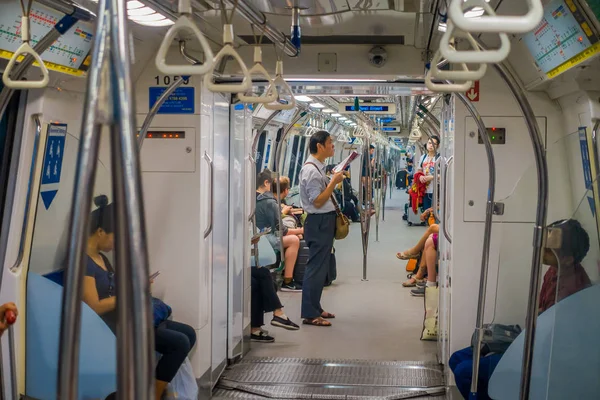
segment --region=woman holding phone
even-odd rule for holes
[[[117,315],[116,308],[116,273],[107,257],[103,254],[112,251],[114,246],[114,204],[108,204],[108,198],[102,194],[94,199],[97,209],[92,212],[90,218],[90,229],[87,246],[87,254],[86,275],[84,279],[84,289],[83,300],[105,321],[112,331],[116,332]],[[165,318],[157,321],[155,312],[155,350],[162,355],[156,367],[156,400],[161,398],[168,384],[174,377],[196,342],[196,336],[193,328],[185,324],[169,320]],[[165,307],[169,307],[159,301]],[[153,277],[159,275],[155,273]]]

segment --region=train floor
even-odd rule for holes
[[[402,217],[408,197],[404,191],[394,189],[386,201],[385,222],[380,215],[378,240],[376,240],[376,225],[373,217],[369,242],[367,280],[363,281],[362,244],[359,224],[353,224],[349,235],[345,240],[336,242],[337,278],[333,285],[324,290],[322,304],[325,310],[337,314],[332,327],[301,326],[300,331],[287,331],[270,326],[264,326],[275,339],[274,343],[252,343],[252,349],[246,358],[226,371],[216,393],[217,398],[245,398],[252,399],[269,398],[395,399],[414,398],[445,399],[443,376],[436,355],[436,343],[420,341],[424,309],[423,298],[410,296],[410,289],[401,286],[406,279],[405,262],[396,259],[396,253],[411,248],[424,233],[425,228],[418,226],[409,227]],[[301,293],[280,292],[279,295],[287,315],[294,321],[300,324]],[[265,321],[270,321],[270,316],[265,316]]]

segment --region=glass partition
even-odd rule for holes
[[[58,124],[43,127],[48,130],[45,143],[41,143],[45,150],[39,197],[35,214],[35,222],[29,258],[27,285],[26,336],[26,383],[25,394],[31,398],[56,399],[61,308],[64,283],[70,214],[73,207],[72,201],[75,173],[80,141],[78,131],[71,130],[79,127]],[[105,398],[116,390],[116,338],[104,319],[86,304],[83,304],[79,369],[79,398]],[[94,197],[103,195],[112,203],[109,145],[108,131],[102,133],[101,155],[98,160],[94,192]],[[112,253],[106,247],[105,257],[112,264]],[[90,210],[98,208],[90,204]]]

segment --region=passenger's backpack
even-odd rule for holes
[[[483,328],[483,336],[481,346],[481,357],[491,353],[504,353],[521,332],[522,330],[519,325],[486,324],[485,324]],[[474,347],[477,341],[477,332],[474,332],[472,336],[471,347]]]

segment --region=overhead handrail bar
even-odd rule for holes
[[[156,67],[161,73],[169,75],[201,75],[208,74],[214,67],[213,53],[207,40],[193,20],[192,8],[190,0],[179,0],[178,7],[180,15],[175,24],[170,27],[161,43],[155,58]],[[206,60],[203,64],[177,65],[167,64],[167,54],[175,38],[181,31],[191,32],[201,45]]]
[[[524,16],[500,16],[494,15],[493,11],[489,5],[485,0],[452,0],[448,7],[448,12],[449,20],[453,21],[456,26],[464,31],[477,33],[484,32],[525,33],[533,30],[542,20],[544,11],[541,0],[527,0],[529,11]],[[475,18],[466,18],[464,10],[473,7],[482,7],[489,15]]]
[[[447,186],[448,178],[448,170],[454,161],[454,156],[451,156],[448,160],[446,164],[446,168],[443,169],[443,174],[444,174],[443,178],[445,190],[444,193],[444,200],[442,204],[442,218],[443,216],[442,227],[443,233],[447,241],[452,245],[452,237],[449,232],[447,224],[448,218],[447,212],[448,192],[448,184]]]
[[[482,78],[485,74],[485,68],[487,63],[494,63],[501,62],[507,58],[511,49],[511,44],[507,34],[503,32],[499,34],[501,45],[497,50],[481,51],[476,41],[471,34],[458,29],[450,19],[447,23],[447,29],[444,33],[440,41],[439,50],[442,56],[450,62],[457,63],[482,63],[479,71],[473,71],[473,73],[478,72],[483,68],[483,73],[480,74]],[[465,72],[461,71],[452,71],[457,75],[451,75],[448,77],[443,77],[444,73],[448,74],[448,71],[442,71],[439,70],[433,74],[441,79],[480,79],[478,78],[469,78]],[[472,50],[457,50],[451,43],[454,38],[463,38],[467,40],[471,46]],[[437,70],[437,65],[432,64],[432,68]]]
[[[12,272],[16,272],[23,259],[26,239],[28,235],[27,230],[32,200],[35,191],[32,188],[33,182],[38,164],[38,152],[39,142],[42,130],[42,125],[39,118],[41,114],[34,114],[32,117],[36,127],[36,131],[33,145],[31,165],[29,175],[27,192],[24,212],[23,223],[21,231],[21,236],[19,242],[19,247],[17,257],[14,264],[10,269]],[[0,382],[4,382],[1,378]]]
[[[78,398],[78,380],[82,298],[85,257],[85,245],[89,230],[89,219],[100,144],[100,133],[106,125],[111,130],[112,183],[115,208],[115,265],[121,283],[117,288],[117,392],[120,396],[137,399],[149,399],[155,396],[153,387],[154,371],[154,344],[149,281],[149,273],[140,164],[135,137],[135,116],[130,65],[131,59],[126,4],[125,0],[99,0],[96,32],[92,53],[82,123],[82,132],[77,163],[69,228],[69,243],[62,304],[57,399],[64,400]]]
[[[239,93],[238,97],[242,102],[249,103],[257,103],[261,104],[273,102],[277,99],[278,95],[277,91],[272,82],[273,80],[269,73],[264,67],[262,63],[262,51],[261,46],[263,34],[256,41],[256,36],[255,34],[254,59],[254,66],[249,71],[250,76],[259,76],[261,75],[265,77],[269,83],[268,87],[265,89],[265,93],[261,96],[246,95],[245,93]],[[253,34],[254,32],[254,26],[252,25]]]
[[[223,29],[223,47],[213,59],[213,64],[210,69],[211,73],[207,73],[204,78],[204,83],[209,90],[216,93],[242,93],[252,88],[252,80],[247,67],[239,54],[233,47],[234,41],[234,34],[232,20],[234,14],[237,7],[238,2],[236,2],[230,16],[228,17],[223,1],[221,0],[222,11],[225,22]],[[237,61],[242,72],[243,78],[241,84],[216,84],[213,80],[212,72],[224,57],[231,57]]]
[[[272,110],[290,110],[296,108],[296,101],[294,96],[292,90],[288,84],[283,78],[283,61],[278,59],[276,66],[276,76],[273,80],[271,84],[273,88],[281,87],[281,89],[277,89],[277,101],[265,104],[265,108]],[[286,92],[289,93],[291,100],[288,104],[283,104],[279,102],[282,92]]]
[[[30,44],[31,37],[30,34],[30,24],[29,15],[33,0],[19,0],[22,10],[21,25],[20,27],[22,44],[15,52],[9,61],[2,76],[2,80],[5,86],[14,89],[40,89],[46,87],[49,81],[49,72],[40,56]],[[19,57],[27,55],[31,55],[38,64],[42,74],[42,79],[37,81],[31,81],[13,80],[11,77],[12,71]],[[27,6],[25,6],[24,1],[27,1]]]
[[[449,93],[460,92],[467,92],[473,85],[473,80],[468,80],[462,83],[453,83],[449,82],[443,83],[434,83],[432,79],[440,79],[432,73],[434,69],[430,67],[426,72],[425,81],[426,87],[430,90],[437,92]],[[436,70],[438,64],[441,60],[441,54],[438,50],[433,57],[431,64],[436,66]],[[464,73],[470,71],[465,63],[461,63],[461,67]]]

